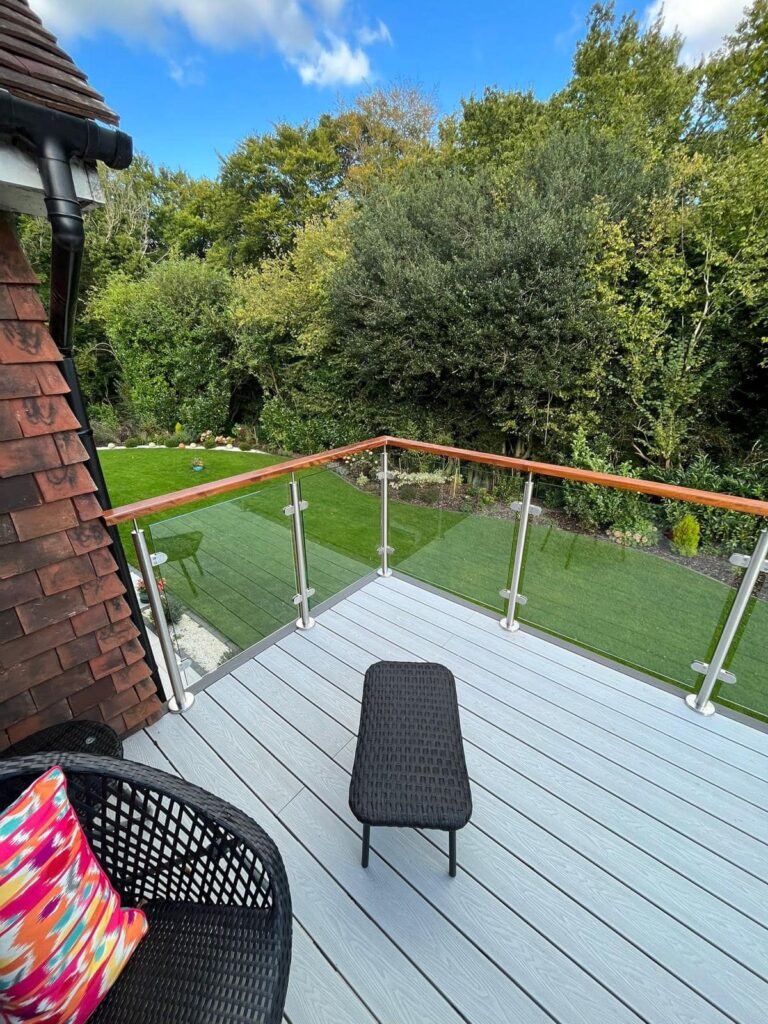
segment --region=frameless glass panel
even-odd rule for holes
[[[177,658],[177,662],[184,687],[192,685],[200,677],[190,670],[190,666],[181,653],[177,631],[177,626],[180,620],[179,609],[171,597],[163,572],[163,565],[155,565],[153,572],[161,600],[163,615]],[[146,579],[136,575],[135,580],[141,610],[148,627],[148,634],[154,657],[162,672],[165,668],[165,661],[158,635],[159,631],[151,608]],[[157,560],[153,547],[150,530],[148,526],[145,530],[145,538],[153,563]],[[170,681],[166,679],[167,696],[171,697],[172,689]]]
[[[187,680],[201,677],[297,617],[293,600],[296,591],[290,522],[283,511],[290,498],[285,480],[249,494],[154,523],[146,530],[164,586],[164,597],[180,660],[186,667]]]
[[[309,585],[316,590],[311,604],[316,605],[334,596],[374,571],[379,563],[377,551],[380,536],[379,459],[378,451],[356,455],[300,476],[302,498],[309,504],[303,519]]]
[[[755,587],[724,665],[737,678],[734,684],[720,684],[713,694],[713,699],[719,703],[735,708],[768,721],[768,574],[762,573]]]
[[[673,527],[687,514],[700,521],[698,506],[669,507],[650,498],[615,489],[538,478],[533,502],[542,508],[542,515],[530,523],[522,588],[528,602],[518,611],[520,619],[610,658],[689,689],[696,688],[702,677],[690,667],[693,661],[707,661],[735,594],[735,575],[724,553],[703,551]]]
[[[496,611],[502,611],[505,602],[498,592],[507,585],[516,527],[516,516],[510,511],[510,503],[521,497],[523,481],[517,474],[482,465],[409,452],[391,452],[390,457],[390,543],[395,551],[389,558],[392,567],[417,579]]]

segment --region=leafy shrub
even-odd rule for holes
[[[617,529],[623,533],[643,533],[650,520],[651,504],[646,496],[632,492],[609,487],[565,481],[563,486],[564,504],[566,511],[589,529],[607,531]],[[604,456],[594,451],[587,441],[584,433],[579,431],[573,440],[572,451],[573,466],[598,472],[611,473],[636,479],[640,473],[630,464],[625,462],[616,467]]]
[[[671,542],[675,551],[682,556],[692,557],[697,554],[700,538],[700,524],[694,515],[687,513],[671,530]]]
[[[607,530],[607,535],[615,542],[625,546],[642,547],[653,545],[658,539],[658,531],[655,525],[649,520],[639,519],[630,527],[613,527]]]
[[[117,411],[112,405],[103,404],[89,408],[89,416],[96,446],[105,446],[111,443],[119,445],[121,437],[121,426]]]
[[[405,484],[399,488],[398,497],[402,500],[407,502],[416,500],[419,496],[419,488],[412,484]]]
[[[254,428],[250,426],[241,424],[237,424],[232,428],[232,433],[238,446],[246,450],[250,450],[257,445],[257,437]]]
[[[135,436],[133,436],[126,439],[124,443],[127,448],[134,448],[138,446],[142,443],[141,439]]]
[[[501,473],[493,482],[491,490],[492,495],[499,501],[510,502],[521,498],[523,490],[523,482],[522,478],[518,476],[514,476],[510,473]]]
[[[315,413],[296,408],[278,396],[265,401],[260,420],[260,435],[272,446],[286,452],[312,453],[341,446],[360,439],[365,434],[360,424],[341,412]]]
[[[180,620],[184,610],[183,605],[171,595],[166,593],[163,600],[164,612],[166,620],[169,625],[176,625]]]
[[[376,482],[380,463],[376,453],[369,451],[362,451],[345,456],[340,460],[350,476],[357,475],[358,481],[362,477],[366,477],[368,483]],[[397,487],[398,474],[396,470],[389,469],[390,486]]]
[[[178,421],[197,434],[208,427],[220,430],[228,420],[233,377],[234,327],[228,314],[232,288],[230,275],[205,260],[170,257],[155,264],[140,279],[123,272],[113,273],[90,304],[90,313],[95,323],[100,324],[110,344],[119,373],[122,397],[140,428],[145,431],[172,430]]]
[[[215,439],[211,438],[207,438],[203,443],[203,447],[208,450],[212,449],[216,447],[216,443]]]
[[[441,486],[451,482],[451,477],[442,472],[429,471],[409,472],[404,472],[400,470],[395,470],[389,474],[391,487],[397,489],[404,484],[412,484],[418,486]]]
[[[686,487],[766,500],[768,496],[768,473],[764,465],[750,463],[722,469],[714,465],[705,454],[697,458],[687,467],[677,469],[662,475],[663,481]],[[754,547],[762,525],[757,517],[710,506],[696,505],[695,512],[700,528],[700,546],[705,550],[730,554],[736,551],[747,552]],[[692,509],[688,502],[664,501],[663,508],[667,523],[672,529]]]

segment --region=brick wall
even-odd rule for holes
[[[7,220],[0,213],[0,750],[45,726],[73,718],[105,721],[122,734],[157,717],[162,710],[118,575],[92,479],[84,464],[88,457],[77,435],[78,423],[66,400],[68,389],[58,365],[61,356],[46,327],[46,316],[36,290],[37,281]]]

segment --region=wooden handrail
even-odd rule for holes
[[[768,501],[695,489],[652,481],[516,458],[387,436],[384,442],[391,446],[426,452],[458,460],[475,462],[537,475],[552,477],[658,496],[666,499],[707,505],[760,516],[768,516]]]
[[[695,489],[653,481],[528,460],[384,435],[313,455],[299,457],[267,467],[119,507],[105,512],[106,523],[113,525],[153,514],[280,477],[290,473],[326,464],[356,453],[382,448],[386,445],[527,473],[647,494],[671,500],[707,505],[738,512],[768,517],[768,501]]]
[[[109,510],[104,514],[107,525],[113,525],[150,515],[221,494],[241,489],[249,485],[260,483],[302,470],[325,464],[359,452],[383,447],[387,438],[381,437],[307,456],[303,456],[234,476],[187,488],[164,495],[139,501]]]

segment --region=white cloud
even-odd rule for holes
[[[360,28],[357,33],[357,39],[361,46],[367,46],[378,42],[382,42],[392,44],[393,40],[390,31],[383,21],[379,20],[377,26],[373,28],[367,27]]]
[[[168,64],[168,72],[170,77],[180,86],[202,85],[206,79],[202,66],[203,62],[200,57],[194,56],[177,60],[169,57]]]
[[[733,32],[743,15],[748,0],[656,0],[646,10],[647,21],[651,22],[661,14],[664,26],[670,31],[679,30],[686,40],[683,52],[683,58],[693,64],[702,56],[710,53],[719,47],[725,36]]]
[[[347,0],[309,0],[312,7],[316,9],[319,13],[328,17],[334,18],[339,15],[346,4]]]
[[[255,42],[264,42],[273,46],[296,68],[304,82],[318,85],[355,84],[370,76],[370,61],[364,47],[391,39],[383,22],[354,48],[334,32],[349,0],[105,0],[31,0],[31,4],[48,28],[66,37],[87,36],[104,29],[135,40],[150,41],[160,49],[172,49],[175,28],[181,23],[200,44],[220,49],[236,49]],[[183,78],[184,60],[171,63],[170,72],[175,79]]]
[[[338,39],[332,41],[330,48],[320,47],[314,57],[295,62],[303,83],[325,86],[337,83],[342,84],[357,84],[370,77],[370,63],[367,54],[360,48],[352,49],[346,41]]]

